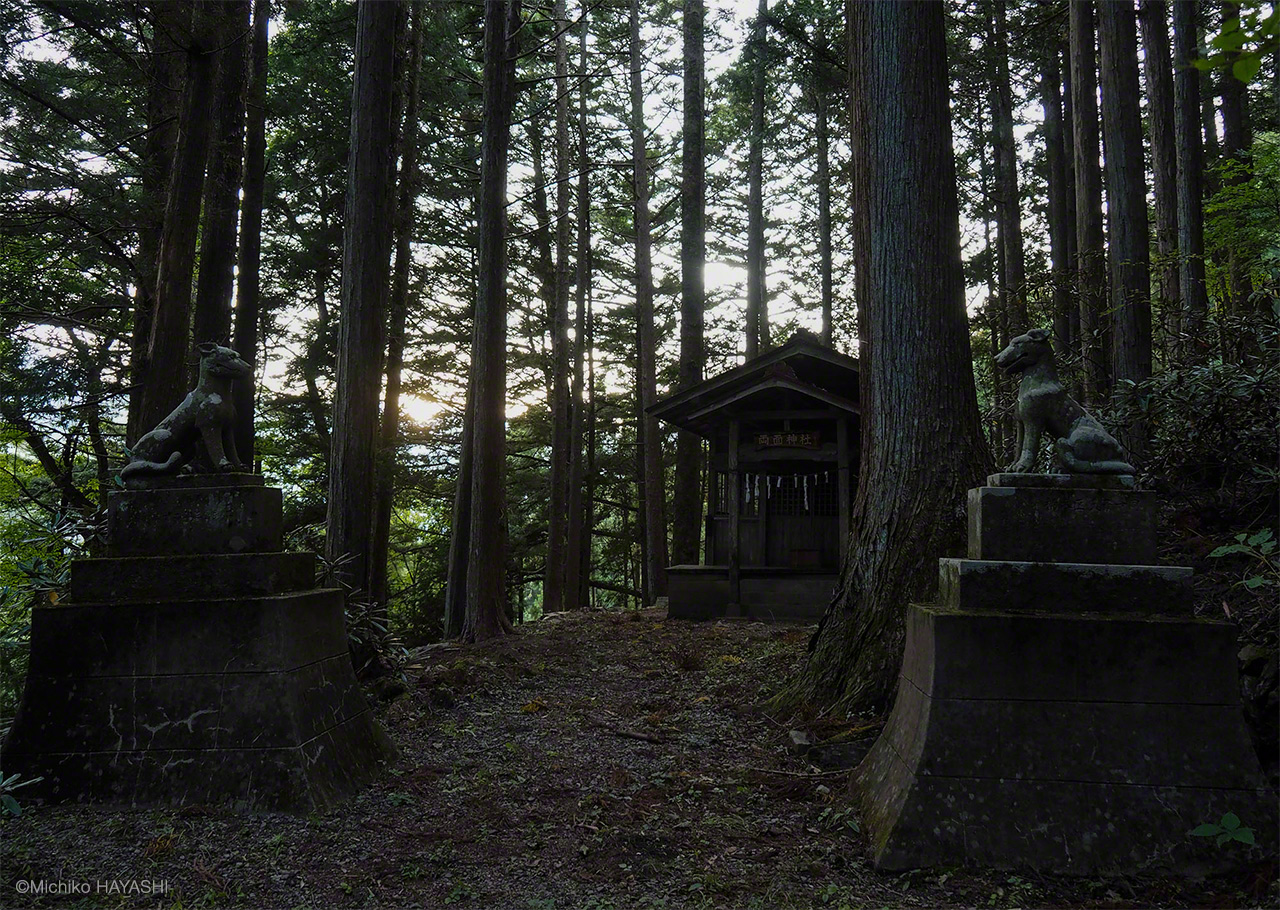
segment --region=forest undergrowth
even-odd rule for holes
[[[369,790],[344,807],[306,817],[241,813],[209,806],[157,809],[33,805],[0,828],[3,906],[329,908],[450,906],[520,910],[635,908],[986,907],[1264,907],[1280,903],[1274,867],[1193,883],[1163,877],[1059,878],[1020,872],[949,868],[893,875],[873,871],[843,770],[811,764],[791,747],[790,727],[767,717],[757,706],[800,666],[813,627],[740,622],[692,623],[666,621],[661,609],[619,614],[556,614],[484,645],[431,647],[413,653],[400,682],[381,683],[378,712],[400,749],[400,757]],[[170,890],[158,896],[55,898],[18,895],[19,880],[163,880]],[[813,720],[800,726],[828,741],[866,734],[866,724]]]

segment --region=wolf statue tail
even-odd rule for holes
[[[1093,461],[1079,459],[1066,439],[1061,438],[1057,440],[1056,448],[1058,455],[1066,469],[1071,473],[1088,474],[1136,474],[1135,469],[1125,461],[1117,460]]]
[[[121,479],[127,481],[133,477],[155,475],[176,474],[182,465],[183,453],[179,450],[174,450],[165,462],[155,462],[143,460],[132,461],[121,470]]]

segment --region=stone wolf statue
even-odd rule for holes
[[[1025,473],[1034,470],[1039,453],[1042,433],[1049,432],[1056,440],[1056,451],[1067,473],[1098,474],[1132,474],[1136,471],[1129,463],[1121,445],[1069,395],[1059,379],[1047,330],[1033,329],[1011,341],[1007,348],[996,357],[996,365],[1015,375],[1021,374],[1017,401],[1020,447],[1019,457],[1005,469],[1013,473]]]
[[[130,460],[120,474],[124,481],[151,475],[172,475],[197,458],[201,470],[226,472],[242,470],[234,440],[234,406],[232,396],[232,383],[252,378],[252,368],[230,348],[206,342],[197,347],[201,356],[198,384],[173,411],[154,429],[139,439],[133,448]]]

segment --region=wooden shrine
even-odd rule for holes
[[[668,568],[669,616],[696,620],[738,615],[761,619],[817,619],[830,601],[846,543],[859,459],[859,374],[857,361],[825,345],[812,333],[800,331],[785,344],[753,360],[658,402],[649,410],[654,416],[702,436],[710,443],[704,565],[673,565]]]

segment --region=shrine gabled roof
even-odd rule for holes
[[[796,407],[796,400],[805,402],[809,407],[830,408],[855,414],[859,412],[859,369],[857,360],[840,353],[824,344],[814,334],[800,331],[784,344],[746,363],[657,402],[647,411],[652,415],[705,437],[731,417],[756,409],[783,410]]]

